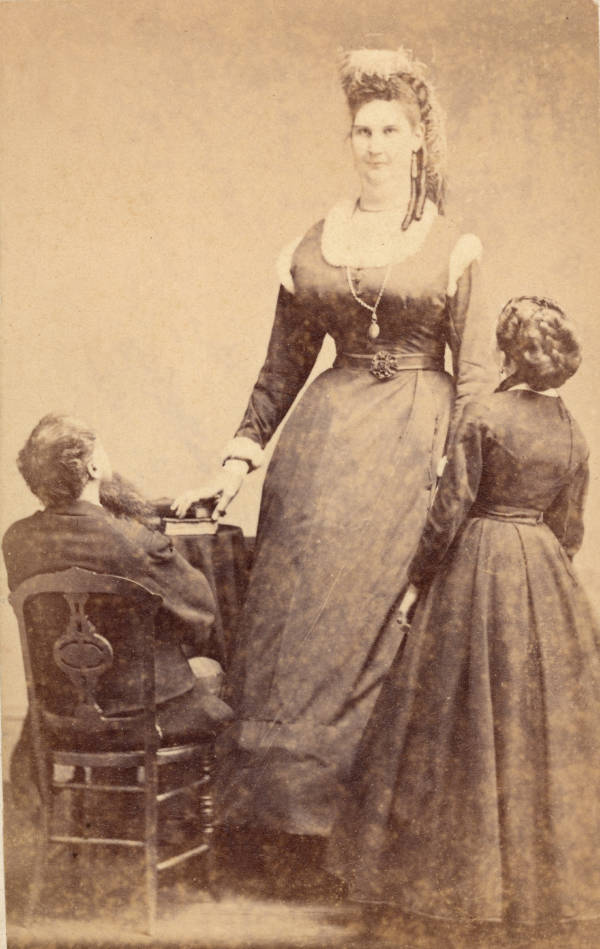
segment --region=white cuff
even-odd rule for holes
[[[221,461],[223,465],[229,459],[238,459],[246,461],[249,465],[251,471],[262,466],[264,458],[264,451],[257,442],[249,438],[242,436],[234,438],[226,445],[221,453]]]

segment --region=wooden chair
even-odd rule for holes
[[[148,932],[153,932],[156,917],[158,872],[201,854],[206,854],[209,889],[212,883],[212,809],[211,784],[214,738],[212,731],[193,735],[185,744],[166,745],[156,721],[154,672],[154,620],[162,598],[129,579],[97,574],[76,567],[56,573],[39,575],[24,582],[9,597],[18,619],[28,692],[30,720],[42,808],[39,847],[29,896],[28,919],[34,913],[40,898],[50,845],[65,845],[78,848],[115,846],[140,850],[144,852]],[[91,791],[95,795],[137,795],[143,805],[143,837],[90,835],[84,804]],[[165,858],[159,859],[158,808],[162,802],[198,792],[199,843]],[[56,833],[57,802],[63,794],[78,795],[81,824],[69,833]],[[122,701],[123,691],[132,711],[114,714],[115,688],[111,680],[119,672],[118,695]],[[74,770],[69,781],[64,778],[65,767]],[[122,785],[123,774],[137,777]]]

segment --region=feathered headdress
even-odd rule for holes
[[[387,81],[393,76],[411,75],[424,82],[426,70],[425,65],[415,60],[410,51],[402,48],[396,50],[363,48],[358,50],[347,51],[343,54],[340,66],[340,76],[343,88],[347,96],[352,85],[362,81],[364,77],[379,77]]]
[[[398,100],[413,101],[418,108],[424,131],[423,165],[426,182],[426,194],[442,212],[445,194],[446,143],[444,115],[432,85],[426,77],[426,66],[415,59],[410,51],[403,48],[395,50],[366,48],[344,52],[340,65],[340,81],[350,109],[353,114],[365,103],[375,99]]]

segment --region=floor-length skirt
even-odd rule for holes
[[[487,518],[472,518],[462,532],[416,612],[413,625],[380,694],[357,757],[330,846],[329,865],[346,876],[354,899],[392,903],[404,910],[442,918],[496,920],[511,918],[527,923],[546,918],[590,918],[600,916],[600,644],[597,625],[562,547],[546,525],[507,524]]]
[[[400,627],[387,619],[406,581],[406,570],[418,542],[431,499],[437,466],[443,451],[453,393],[452,379],[445,373],[419,370],[403,371],[383,383],[363,369],[332,368],[319,376],[306,392],[287,423],[273,457],[264,486],[254,565],[230,680],[232,701],[238,719],[218,743],[217,798],[220,821],[266,827],[290,833],[328,835],[333,821],[340,777],[345,779],[384,676],[390,666],[399,643]]]

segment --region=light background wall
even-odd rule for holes
[[[354,178],[345,139],[348,121],[335,74],[339,47],[405,44],[428,64],[448,114],[451,213],[483,238],[489,305],[496,310],[515,292],[554,296],[579,322],[585,339],[585,365],[565,392],[591,443],[593,476],[586,542],[578,562],[594,593],[600,582],[600,478],[598,418],[599,297],[598,8],[591,0],[368,0],[251,0],[227,5],[210,0],[24,0],[0,5],[4,61],[3,166],[1,188],[2,265],[3,529],[35,507],[13,464],[16,452],[39,417],[51,409],[84,415],[101,433],[116,467],[151,495],[175,494],[204,480],[236,425],[264,353],[277,287],[274,263],[282,245],[300,235],[338,199],[354,191]],[[15,623],[3,597],[1,620],[2,683],[6,724],[22,714],[25,698]],[[254,531],[261,481],[257,473],[230,509],[230,520]]]

